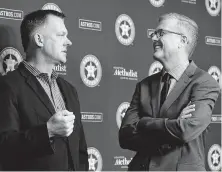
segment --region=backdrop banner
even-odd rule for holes
[[[66,16],[65,23],[69,33],[68,37],[73,42],[72,46],[68,50],[68,59],[66,64],[56,66],[55,70],[63,77],[75,86],[78,92],[81,108],[82,120],[87,140],[89,157],[89,171],[125,171],[135,152],[121,149],[118,140],[118,131],[123,118],[131,100],[137,82],[148,76],[161,70],[162,65],[152,59],[153,49],[152,42],[149,38],[149,33],[155,29],[158,23],[158,17],[164,13],[174,12],[186,15],[196,21],[200,29],[199,40],[196,50],[193,55],[192,58],[199,67],[209,72],[221,86],[221,0],[138,0],[140,1],[130,0],[46,0],[1,0],[0,15],[0,74],[5,75],[11,71],[16,69],[19,63],[26,57],[22,47],[20,35],[20,25],[22,20],[26,14],[38,9],[51,9],[64,12]],[[219,97],[214,109],[210,126],[210,131],[207,136],[206,151],[206,169],[212,171],[221,170],[221,98]]]

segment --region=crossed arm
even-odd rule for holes
[[[207,127],[211,121],[211,114],[220,91],[219,86],[210,80],[208,80],[201,83],[194,85],[192,89],[190,100],[192,105],[185,108],[179,113],[177,119],[157,118],[153,118],[151,113],[149,116],[144,116],[140,111],[140,86],[138,83],[130,105],[122,122],[122,125],[119,132],[119,140],[121,148],[137,151],[154,151],[162,145],[167,144],[174,143],[178,144],[188,142],[198,137]],[[189,115],[192,111],[192,116]]]

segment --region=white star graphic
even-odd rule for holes
[[[214,72],[210,75],[217,81],[219,81],[219,78],[217,73],[215,72]]]
[[[16,60],[12,59],[11,53],[8,60],[7,58],[5,61],[4,61],[7,67],[6,69],[6,73],[10,71],[12,71],[16,69],[14,68],[17,63]]]
[[[89,170],[91,170],[95,171],[96,170],[95,165],[95,164],[99,161],[92,157],[92,155],[91,153],[89,160],[88,158],[89,166]]]
[[[125,36],[129,37],[129,30],[131,29],[126,23],[126,21],[123,21],[125,22],[121,25],[120,26],[120,27],[122,30],[121,36]]]
[[[216,9],[216,3],[218,3],[218,0],[210,0],[210,6],[211,10],[212,8]]]
[[[92,65],[92,62],[90,62],[90,64],[84,68],[86,69],[88,73],[87,74],[87,78],[92,77],[95,79],[95,71],[98,69],[96,67]]]
[[[215,152],[214,150],[211,156],[213,160],[213,162],[211,163],[215,164],[219,164],[219,157],[220,157],[219,153],[215,150]]]

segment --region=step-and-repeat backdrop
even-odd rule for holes
[[[197,65],[211,74],[213,78],[221,84],[221,14],[221,0],[120,0],[37,0],[0,0],[0,72],[3,76],[9,71],[14,70],[25,55],[22,46],[19,32],[19,28],[24,15],[32,11],[39,9],[52,9],[64,12],[67,17],[65,21],[69,34],[68,36],[73,43],[72,47],[68,51],[68,62],[64,65],[55,66],[56,71],[75,86],[79,95],[81,106],[82,119],[88,144],[89,162],[89,171],[96,171],[110,170],[117,171],[125,171],[135,152],[121,149],[118,142],[118,131],[122,120],[129,105],[137,82],[148,76],[158,71],[162,68],[161,64],[154,61],[152,56],[153,50],[151,41],[148,37],[150,31],[154,29],[157,25],[157,20],[160,15],[170,12],[174,12],[183,14],[195,20],[199,26],[200,30],[200,34],[199,43],[193,57],[193,59]],[[206,168],[213,171],[221,169],[221,99],[219,98],[214,110],[210,127],[210,132],[207,137],[206,152]]]

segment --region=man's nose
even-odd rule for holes
[[[158,41],[158,38],[156,34],[154,34],[152,38],[151,38],[153,42]]]
[[[71,46],[72,44],[72,42],[67,38],[66,46],[67,44],[67,46]]]

